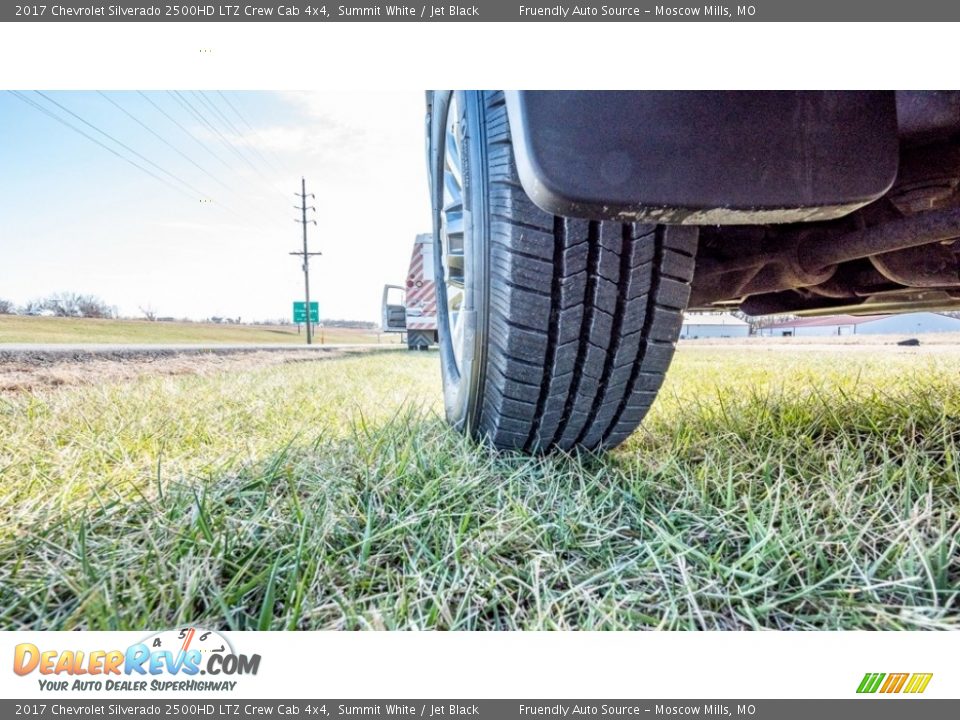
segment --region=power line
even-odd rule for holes
[[[120,159],[134,167],[192,200],[196,199],[179,187],[159,176],[108,146],[56,114],[20,93],[16,91],[8,91],[18,99],[84,137]]]
[[[45,107],[16,91],[8,91],[23,102],[89,140],[108,152],[156,180],[194,201],[197,199],[176,185],[139,164],[133,160],[97,139]],[[241,219],[257,222],[255,219],[237,212],[228,206],[220,202],[214,202],[215,205]],[[205,194],[201,193],[201,200],[206,198]],[[261,218],[260,223],[266,225]]]
[[[229,169],[234,169],[230,165],[214,152],[202,141],[196,137],[193,133],[167,112],[153,100],[141,91],[137,91],[139,95],[175,125],[209,154],[222,164]]]
[[[97,91],[98,94],[127,116],[201,171],[227,190],[233,192],[232,188],[210,172],[138,118],[114,100],[101,91]]]
[[[201,91],[194,92],[200,100],[204,102],[206,106],[210,108],[227,129],[227,131],[232,133],[237,136],[245,139],[245,137],[217,106]],[[255,150],[254,148],[245,147]]]
[[[232,143],[226,138],[223,134],[206,116],[202,111],[194,107],[192,103],[178,91],[173,91],[175,95],[179,97],[195,115],[196,117],[215,133],[224,145],[233,152],[243,161],[265,182],[270,185],[272,181],[252,162]],[[198,92],[192,91],[201,101],[205,99]],[[273,189],[280,193],[281,197],[287,197],[275,187]]]
[[[167,91],[168,95],[178,102],[185,111],[197,122],[209,128],[209,123],[199,115],[189,102],[176,91]],[[236,166],[221,159],[231,170],[237,170]],[[228,144],[226,146],[228,150],[232,150]]]
[[[192,91],[196,98],[206,107],[211,109],[214,115],[214,119],[223,124],[228,134],[232,133],[237,136],[242,136],[212,103],[200,91]],[[243,152],[241,148],[236,143],[229,139],[221,133],[219,133],[235,150],[238,155],[253,169],[260,174],[260,170],[254,164]],[[209,123],[213,128],[213,121]]]
[[[242,160],[253,169],[256,174],[269,185],[270,181],[252,162],[227,140],[225,136],[209,121],[203,113],[196,109],[192,103],[178,91],[168,91],[173,96],[200,122],[213,132],[227,149],[233,152]],[[286,197],[282,192],[281,197]]]
[[[256,131],[252,128],[227,99],[222,92],[218,90],[217,94],[221,99],[241,120],[248,128],[258,142],[263,143],[262,139]],[[257,156],[276,173],[282,173],[281,169],[261,153],[259,149],[255,145],[248,143],[248,145]],[[227,119],[225,114],[218,110],[218,113],[233,127],[238,134],[246,140],[247,138],[246,134],[239,130]],[[211,100],[211,105],[215,105]]]
[[[208,103],[227,124],[228,127],[232,128],[234,133],[240,136],[246,144],[245,147],[249,148],[259,159],[275,173],[279,173],[280,169],[264,156],[260,151],[255,144],[251,143],[249,138],[246,133],[239,129],[230,120],[223,111],[218,108],[215,102],[205,95],[204,96]],[[217,90],[218,95],[223,99],[223,93]],[[255,131],[252,131],[255,137],[260,140]]]
[[[191,102],[178,91],[173,91],[173,94],[181,100],[194,116],[198,120],[214,133],[225,147],[236,155],[253,170],[259,174],[259,169],[257,168],[225,138],[221,132],[198,110],[194,106]]]
[[[218,90],[217,93],[220,97],[241,121],[260,141],[279,166],[278,172],[285,173],[290,172],[290,168],[287,162],[283,160],[264,142],[262,137],[236,105],[232,102],[226,94]]]
[[[246,135],[239,131],[236,127],[211,100],[201,91],[194,91],[195,95],[208,107],[212,110],[214,114],[225,127],[227,132],[232,134],[244,141],[241,145],[231,141],[232,145],[237,146],[238,154],[244,150],[256,155],[263,164],[265,170],[270,173],[275,173],[274,168],[270,167],[269,163],[249,141]],[[265,176],[251,161],[249,164],[254,168],[264,181],[271,185],[275,190],[279,191],[282,197],[287,197],[276,184],[276,180]]]
[[[252,132],[256,132],[252,125],[247,121],[245,117],[223,92],[218,90],[217,93],[221,98],[234,113]]]
[[[40,91],[34,91],[34,92],[81,122],[126,150],[137,157],[196,193],[202,199],[207,199],[206,194],[196,188],[175,174],[170,172],[124,143],[114,137],[83,118],[60,103]]]
[[[231,193],[235,193],[236,191],[190,157],[144,122],[138,118],[117,102],[101,91],[96,92],[132,120],[197,168]],[[248,221],[263,222],[264,218],[254,219],[244,213],[238,212],[228,205],[220,201],[215,201],[215,204],[235,216]]]
[[[209,147],[206,142],[199,139],[191,130],[186,127],[154,100],[141,91],[137,91],[139,95],[205,151],[225,167],[235,173],[237,172],[236,167],[222,158],[219,154]],[[274,219],[267,214],[261,206],[254,204],[250,206],[263,216],[262,221],[273,223]],[[200,121],[188,107],[171,92],[167,91],[170,96],[185,109],[188,114],[196,120]],[[233,190],[239,195],[239,191]]]

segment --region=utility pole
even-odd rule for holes
[[[319,252],[308,252],[307,225],[312,222],[316,226],[316,220],[307,220],[307,210],[317,211],[315,207],[306,205],[306,199],[308,195],[305,188],[305,179],[301,177],[301,192],[294,194],[301,198],[301,205],[293,207],[301,211],[301,219],[294,221],[302,224],[303,236],[303,251],[295,251],[288,254],[302,257],[302,267],[304,275],[305,293],[305,312],[306,340],[308,345],[313,343],[313,330],[311,318],[309,271],[309,257],[323,254]],[[309,193],[309,197],[316,199],[314,195]]]

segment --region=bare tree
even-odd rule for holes
[[[39,302],[41,311],[47,311],[58,317],[107,318],[112,318],[116,316],[116,309],[108,305],[98,297],[91,295],[86,295],[69,292],[63,292],[50,295]]]
[[[11,315],[16,314],[16,310],[13,302],[5,299],[0,298],[0,315]]]
[[[114,318],[117,314],[116,308],[108,305],[98,297],[91,295],[78,295],[76,305],[80,317],[89,318]]]
[[[45,310],[57,317],[71,317],[77,315],[75,295],[71,293],[57,293],[48,296],[41,301],[43,310]]]
[[[140,306],[139,309],[143,314],[146,320],[152,322],[157,320],[157,311],[149,303],[145,306]]]
[[[37,316],[42,314],[45,309],[45,301],[38,299],[34,299],[27,302],[20,310],[21,314],[29,316]]]

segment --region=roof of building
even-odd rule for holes
[[[798,318],[762,326],[765,329],[808,327],[837,326],[858,325],[888,318],[892,314],[863,315],[862,316],[846,315],[837,315],[820,317]]]
[[[689,326],[693,325],[704,326],[745,326],[749,324],[741,319],[736,317],[730,313],[706,313],[702,314],[684,314],[683,324]]]

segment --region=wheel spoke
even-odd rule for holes
[[[443,283],[445,287],[447,300],[445,308],[440,308],[441,312],[446,312],[452,349],[459,371],[465,341],[462,310],[466,301],[465,288],[465,263],[464,242],[465,238],[462,161],[462,140],[459,128],[459,113],[455,96],[450,105],[446,125],[443,170],[443,206],[441,211],[440,248],[442,255]]]

